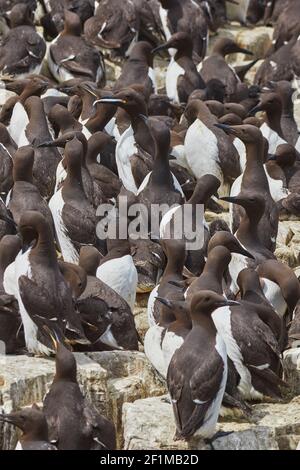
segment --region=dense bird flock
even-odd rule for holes
[[[292,269],[275,258],[279,217],[300,217],[300,139],[293,108],[300,87],[300,1],[228,0],[56,0],[0,0],[0,101],[0,339],[6,354],[55,355],[56,375],[41,408],[37,405],[0,416],[0,420],[23,431],[17,449],[115,449],[115,426],[84,397],[77,382],[75,357],[71,351],[137,350],[141,348],[167,385],[176,423],[176,439],[189,439],[196,434],[213,444],[221,405],[239,408],[246,418],[251,418],[251,403],[269,398],[280,400],[287,389],[282,370],[282,352],[300,344],[300,284]],[[274,26],[273,43],[263,58],[218,32],[230,20],[249,28],[259,23]],[[144,339],[137,332],[133,314],[137,293],[150,293],[147,308],[149,327]],[[140,221],[148,236],[137,237],[133,208],[137,204],[147,210]],[[167,65],[163,88],[158,89],[155,65],[158,59]],[[158,215],[159,227],[152,228],[151,209],[165,203],[169,209]],[[182,226],[180,238],[174,228],[177,216],[189,214],[190,227]],[[199,214],[204,207],[220,215],[209,226]],[[122,71],[116,80],[107,81],[107,70],[117,66]],[[263,59],[257,70],[252,84],[245,78],[258,59]],[[125,237],[107,230],[111,221],[125,230]],[[198,244],[191,244],[188,231],[194,227]],[[226,59],[234,53],[240,61],[233,67]],[[230,225],[220,216],[229,208]],[[120,211],[126,199],[127,213]]]

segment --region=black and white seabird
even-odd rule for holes
[[[65,155],[67,170],[67,177],[64,181],[61,187],[52,197],[49,203],[49,206],[53,217],[55,229],[61,252],[65,261],[77,263],[79,258],[79,250],[81,245],[88,244],[96,245],[98,243],[96,235],[96,222],[97,224],[96,212],[84,193],[81,170],[83,151],[83,147],[81,143],[75,136],[71,141],[67,142],[65,149]]]
[[[84,33],[90,43],[94,44],[98,47],[110,50],[113,58],[121,56],[127,55],[137,40],[138,36],[140,22],[136,6],[131,0],[125,0],[121,3],[117,0],[102,0],[101,3],[96,2],[96,7],[95,14],[84,23]]]
[[[174,353],[168,369],[167,378],[167,384],[173,407],[176,425],[175,439],[188,439],[195,435],[203,438],[210,439],[215,435],[216,426],[225,389],[227,377],[227,355],[225,343],[216,329],[212,316],[216,309],[221,307],[228,308],[237,302],[227,300],[222,295],[205,290],[195,294],[192,300],[190,311],[192,322],[192,328],[181,347]]]
[[[64,30],[53,40],[48,49],[47,60],[49,68],[54,77],[60,82],[74,78],[79,77],[101,83],[105,83],[105,69],[101,53],[96,48],[86,41],[82,35],[82,30],[80,18],[76,13],[65,9],[64,14],[65,19],[64,26]]]
[[[230,102],[235,93],[240,80],[233,68],[228,65],[225,59],[226,56],[233,53],[242,53],[248,55],[254,55],[251,51],[241,47],[234,41],[231,39],[223,37],[217,40],[213,48],[212,53],[201,62],[198,69],[205,82],[207,82],[211,79],[219,79],[226,87],[226,96]]]
[[[280,379],[281,369],[280,349],[276,339],[269,327],[261,320],[257,312],[256,307],[253,309],[251,303],[239,301],[240,305],[225,306],[215,311],[212,316],[214,322],[218,332],[226,344],[227,353],[234,365],[240,377],[238,388],[244,399],[251,400],[262,400],[264,396],[269,396],[277,398],[281,398],[281,392],[279,387],[285,383]]]
[[[127,302],[133,312],[135,302],[138,280],[138,274],[132,258],[130,245],[128,240],[121,239],[111,240],[107,239],[107,248],[108,252],[106,256],[101,259],[99,267],[97,268],[96,275],[99,279],[109,286],[114,290]]]
[[[147,331],[144,340],[144,347],[145,353],[148,358],[157,371],[166,379],[169,364],[175,352],[183,343],[185,338],[190,331],[192,327],[188,304],[184,299],[175,301],[157,297],[155,301],[162,303],[166,308],[170,309],[175,318],[176,319],[166,327],[158,325],[152,325]]]
[[[30,408],[25,408],[19,411],[12,412],[8,414],[0,414],[0,422],[11,424],[21,430],[22,435],[18,442],[15,450],[28,450],[32,451],[51,450],[58,450],[54,445],[50,443],[47,423],[46,418],[42,410],[35,404]]]
[[[193,99],[188,104],[185,110],[185,116],[188,120],[189,126],[185,136],[184,146],[187,162],[193,174],[197,179],[206,174],[211,174],[217,177],[221,183],[231,181],[239,176],[240,172],[240,167],[238,153],[229,137],[224,134],[216,125],[219,121],[210,111],[207,105],[199,99]],[[202,148],[206,148],[206,152],[198,152]]]
[[[74,309],[71,292],[59,269],[51,228],[42,214],[36,211],[25,211],[22,216],[19,223],[19,231],[23,239],[23,247],[17,256],[10,271],[10,275],[13,279],[6,279],[6,271],[4,277],[4,287],[7,293],[13,295],[17,298],[24,328],[26,345],[29,352],[37,354],[49,355],[53,349],[52,344],[44,330],[45,325],[55,332],[62,341],[66,341],[66,336],[73,342],[87,342],[83,332],[78,313]]]
[[[265,200],[265,206],[264,213],[257,227],[259,239],[264,246],[271,251],[275,251],[279,217],[279,212],[275,201],[282,199],[284,192],[283,187],[280,195],[276,194],[280,191],[280,183],[268,176],[263,164],[264,152],[263,134],[255,126],[247,125],[229,126],[225,124],[218,124],[226,133],[234,136],[241,141],[245,148],[246,163],[243,174],[236,179],[233,184],[230,193],[231,196],[237,196],[241,192],[250,191],[262,196]],[[231,227],[234,234],[239,225],[241,215],[243,210],[240,208],[233,207],[231,211]]]
[[[205,88],[205,83],[197,69],[192,59],[193,51],[193,42],[191,37],[186,32],[177,32],[170,37],[167,42],[157,47],[153,51],[154,54],[162,50],[171,49],[176,51],[174,57],[171,57],[166,74],[166,91],[169,98],[171,100],[178,103],[186,103],[190,94],[195,90]]]
[[[29,5],[24,2],[14,5],[10,13],[10,22],[11,28],[8,33],[4,36],[0,49],[0,69],[2,73],[21,77],[22,78],[29,73],[39,73],[42,66],[42,62],[46,52],[46,44],[43,38],[37,33],[33,24],[32,12]]]
[[[6,269],[15,259],[15,258],[21,249],[21,240],[19,236],[15,235],[5,235],[0,241],[0,341],[5,345],[5,354],[15,354],[21,351],[25,346],[23,335],[21,331],[22,320],[19,311],[18,303],[14,295],[7,294],[4,287],[4,277]]]
[[[175,321],[175,317],[170,310],[161,303],[156,300],[157,297],[164,298],[171,300],[182,300],[182,289],[178,289],[174,283],[181,283],[183,280],[183,269],[185,264],[186,256],[185,242],[183,240],[173,239],[165,239],[160,242],[163,248],[167,258],[167,264],[163,274],[158,284],[151,292],[148,300],[147,309],[148,322],[150,327],[156,324],[163,326],[168,326],[171,322]]]
[[[95,408],[83,395],[80,389],[77,379],[77,365],[74,355],[63,344],[59,342],[53,337],[52,339],[56,353],[55,367],[56,369],[54,379],[44,400],[43,409],[48,424],[50,441],[54,443],[59,450],[114,450],[116,446],[114,425],[106,418],[100,414]]]
[[[90,346],[84,348],[84,350],[122,350],[138,350],[138,335],[135,327],[133,315],[127,302],[112,288],[96,277],[96,273],[101,257],[96,248],[89,246],[81,247],[79,262],[80,267],[84,269],[87,275],[87,280],[86,287],[76,301],[76,305],[80,313],[83,327],[87,337],[91,342]],[[81,346],[79,350],[83,350]]]
[[[41,195],[33,180],[34,150],[31,146],[29,146],[18,148],[14,156],[13,165],[13,178],[14,182],[11,190],[8,195],[6,202],[8,208],[11,213],[16,224],[19,224],[21,217],[26,210],[31,210],[40,212],[46,219],[50,227],[53,228],[53,222],[51,212],[45,200]]]

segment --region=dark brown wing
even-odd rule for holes
[[[68,203],[65,203],[62,212],[62,214],[67,232],[72,242],[79,244],[94,244],[96,241],[96,217],[92,209],[87,206],[86,210],[81,210]]]

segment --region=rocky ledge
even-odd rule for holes
[[[117,428],[118,448],[123,448],[122,413],[123,402],[129,403],[145,397],[159,396],[166,393],[165,385],[157,375],[143,353],[135,352],[117,352],[81,353],[75,353],[78,366],[78,380],[84,394],[89,397],[99,411],[113,420]],[[6,413],[32,404],[41,402],[53,379],[55,366],[54,360],[24,356],[1,356],[0,361],[0,406]],[[14,449],[17,441],[16,431],[10,426],[0,424],[0,449]]]
[[[167,396],[165,383],[156,373],[142,352],[113,351],[87,354],[75,353],[78,366],[78,377],[83,393],[91,399],[99,411],[113,419],[117,429],[118,449],[210,449],[202,440],[193,439],[189,442],[173,440],[175,429],[172,409]],[[224,408],[220,417],[219,430],[231,433],[214,441],[214,449],[295,449],[300,439],[300,348],[287,351],[284,358],[285,375],[289,385],[289,397],[283,403],[266,403],[253,405],[253,415],[250,422],[244,421],[236,410],[230,411]],[[54,360],[24,356],[1,356],[0,361],[0,407],[6,412],[41,402],[51,383],[54,373]],[[15,449],[17,438],[17,432],[9,425],[0,426],[0,449]]]
[[[220,417],[219,430],[228,434],[215,440],[213,446],[215,450],[291,450],[296,448],[300,439],[300,396],[287,403],[268,403],[253,405],[253,414],[251,422],[240,422],[234,417]],[[208,450],[212,448],[202,440],[194,438],[188,442],[173,440],[175,429],[172,408],[167,396],[163,397],[156,397],[138,400],[133,403],[124,403],[123,410],[124,448],[132,450],[146,449],[153,450],[171,449],[176,450],[188,449],[199,450]]]

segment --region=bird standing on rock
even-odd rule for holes
[[[217,308],[234,305],[238,302],[231,301],[218,294],[204,290],[194,296],[191,302],[190,310],[192,322],[192,327],[183,344],[174,354],[170,363],[167,375],[167,383],[172,403],[176,426],[175,439],[188,439],[194,435],[211,440],[215,434],[216,426],[225,389],[227,377],[227,356],[225,344],[215,327],[212,315]]]

